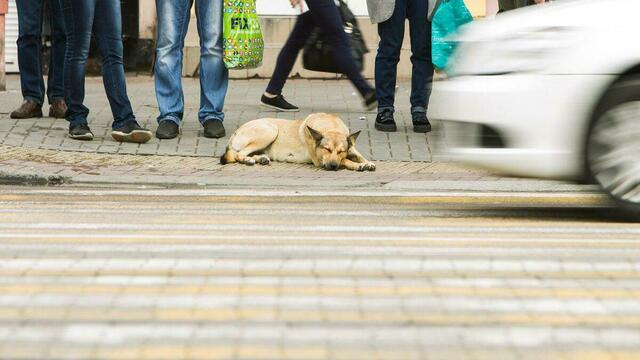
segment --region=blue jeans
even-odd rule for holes
[[[93,28],[97,46],[102,58],[102,68],[103,82],[114,119],[112,127],[116,129],[123,127],[126,123],[135,119],[127,92],[123,61],[123,53],[121,9],[119,0],[62,0],[68,41],[65,62],[65,98],[68,107],[67,120],[73,125],[86,123],[89,110],[84,104],[85,92],[85,65],[89,54],[91,38]]]
[[[18,49],[18,61],[20,72],[21,87],[23,98],[40,104],[44,104],[45,86],[43,78],[41,58],[42,28],[44,0],[16,0],[19,23],[19,35],[17,43]],[[63,71],[66,42],[63,15],[59,0],[49,0],[50,19],[52,30],[52,42],[50,58],[48,82],[46,92],[49,103],[64,98]]]
[[[375,78],[379,112],[387,110],[394,111],[395,90],[397,74],[397,65],[399,61],[405,30],[405,19],[409,19],[412,57],[411,55],[412,68],[411,109],[412,113],[421,112],[426,112],[428,105],[428,99],[430,95],[434,69],[432,62],[431,49],[431,23],[427,21],[428,0],[396,0],[394,13],[390,19],[378,25],[378,31],[380,39],[375,68]]]
[[[158,16],[158,25],[157,56],[155,68],[155,78],[156,96],[160,111],[158,121],[169,120],[179,124],[183,120],[184,110],[184,98],[181,80],[184,42],[190,19],[190,10],[194,0],[156,0],[156,4]],[[199,120],[202,124],[209,120],[224,120],[223,108],[228,86],[228,71],[224,65],[222,44],[223,32],[223,0],[195,0],[198,32],[200,37],[200,80],[201,90]]]

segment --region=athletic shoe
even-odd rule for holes
[[[380,131],[387,132],[397,132],[397,126],[395,122],[394,117],[393,111],[389,110],[385,110],[378,114],[376,118],[375,124],[375,128]]]
[[[271,98],[263,94],[261,100],[262,105],[279,111],[288,112],[295,112],[300,111],[298,107],[286,101],[281,94]]]
[[[82,140],[89,141],[93,140],[94,136],[90,129],[86,123],[83,123],[75,125],[70,125],[69,127],[68,136],[73,139],[78,140]]]
[[[126,123],[123,127],[119,128],[113,129],[111,134],[113,138],[117,141],[122,142],[141,143],[145,143],[149,141],[152,136],[152,132],[149,130],[141,127],[137,122],[132,120]]]

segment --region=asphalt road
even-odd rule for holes
[[[314,193],[301,191],[158,190],[130,189],[110,190],[0,187],[0,359],[414,359],[640,359],[640,225],[616,220],[598,194],[454,193]]]

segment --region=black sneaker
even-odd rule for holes
[[[295,112],[300,111],[298,107],[286,101],[281,94],[271,98],[263,94],[261,100],[262,105],[279,111],[288,112]]]
[[[94,136],[89,127],[87,123],[81,123],[83,124],[71,125],[69,127],[68,136],[73,139],[89,141],[93,140]]]
[[[173,139],[179,135],[179,128],[178,124],[173,121],[169,120],[163,120],[159,122],[158,127],[156,131],[156,137],[159,139]]]
[[[150,130],[143,128],[135,121],[128,121],[123,127],[119,128],[113,129],[111,134],[113,138],[117,141],[121,142],[144,143],[148,142],[152,138],[152,133]]]
[[[212,119],[207,121],[203,124],[204,130],[204,136],[208,138],[220,138],[226,135],[225,129],[221,120]]]
[[[375,123],[375,128],[380,131],[387,132],[397,132],[397,127],[395,122],[394,117],[393,111],[389,110],[385,110],[377,115]]]
[[[417,112],[412,114],[412,119],[414,132],[419,133],[426,133],[431,132],[432,128],[432,127],[426,115],[426,113],[422,112]]]
[[[370,92],[364,97],[363,103],[366,110],[369,111],[374,110],[378,105],[377,96],[375,90]]]

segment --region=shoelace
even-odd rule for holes
[[[383,122],[391,122],[393,121],[393,117],[391,112],[383,112],[380,117],[380,121]]]

